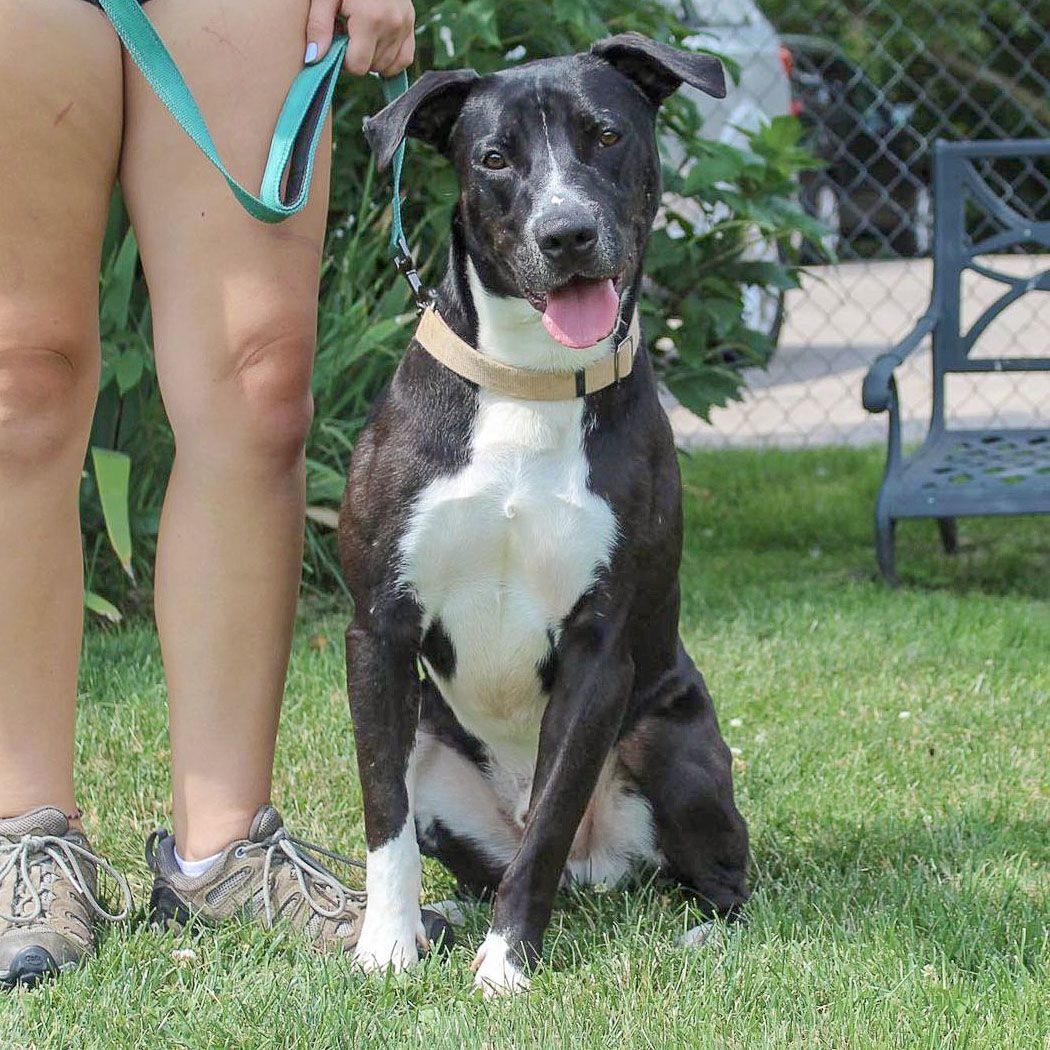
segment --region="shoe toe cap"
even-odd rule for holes
[[[9,985],[34,983],[43,977],[69,968],[80,962],[85,951],[60,934],[49,931],[9,931],[0,942],[0,984]]]
[[[29,945],[14,954],[0,970],[0,983],[9,986],[18,984],[31,985],[44,978],[59,971],[59,965],[49,951],[39,945]]]

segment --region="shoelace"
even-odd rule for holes
[[[42,916],[44,908],[42,892],[30,876],[31,868],[40,866],[46,859],[54,863],[65,878],[84,899],[90,909],[98,918],[117,923],[127,918],[134,906],[131,891],[126,878],[111,864],[91,850],[63,837],[26,835],[17,841],[0,843],[0,883],[14,871],[27,891],[33,903],[30,913],[22,915],[8,914],[0,907],[0,919],[15,925],[34,922]],[[104,907],[96,892],[91,889],[82,867],[82,861],[86,861],[112,878],[121,891],[125,907],[119,912],[111,913]],[[16,891],[12,896],[12,901],[18,900]]]
[[[283,827],[259,843],[246,843],[239,848],[246,853],[256,850],[264,850],[263,877],[263,902],[267,925],[272,927],[274,922],[272,875],[274,863],[288,862],[291,866],[303,897],[316,915],[331,919],[339,917],[350,903],[364,904],[366,898],[365,893],[349,889],[312,854],[318,854],[346,865],[364,869],[364,864],[289,834]],[[320,886],[329,888],[337,902],[334,908],[330,908],[311,890],[307,876]]]

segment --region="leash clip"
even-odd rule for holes
[[[396,269],[406,280],[410,286],[417,309],[422,312],[433,304],[433,294],[431,290],[425,287],[419,275],[409,245],[403,235],[396,242],[393,262]]]

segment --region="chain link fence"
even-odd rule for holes
[[[680,15],[706,45],[729,54],[743,72],[719,113],[709,104],[705,132],[729,141],[744,128],[787,109],[801,118],[809,147],[825,165],[801,181],[800,201],[828,230],[826,246],[838,260],[834,266],[810,257],[801,288],[784,295],[777,352],[766,370],[751,370],[745,401],[714,410],[708,424],[673,406],[670,411],[683,446],[865,444],[884,439],[885,419],[866,415],[860,404],[860,384],[871,361],[907,334],[927,307],[931,286],[934,203],[931,188],[931,145],[938,139],[1047,138],[1050,134],[1050,2],[1043,0],[901,0],[683,0]],[[957,426],[1050,425],[1050,374],[958,376],[949,388],[949,410]],[[1033,294],[1014,302],[984,334],[974,353],[992,356],[1046,356],[1050,347],[1050,296]],[[986,163],[982,173],[1000,200],[1032,220],[1050,218],[1050,166],[1046,161]],[[930,411],[930,355],[917,352],[899,372],[907,440],[924,434]],[[965,320],[973,321],[1000,293],[992,282],[971,272],[964,283]],[[1021,250],[995,262],[1000,269],[1027,275],[1047,270],[1050,258]],[[988,235],[988,216],[973,216],[972,235]]]

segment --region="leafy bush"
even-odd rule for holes
[[[747,249],[756,237],[782,246],[787,260],[793,233],[819,234],[792,202],[794,175],[810,161],[798,145],[797,123],[784,117],[751,138],[748,151],[700,140],[698,116],[687,100],[677,99],[664,109],[664,133],[677,138],[686,162],[676,171],[666,171],[667,188],[673,193],[664,225],[654,234],[648,267],[651,299],[643,308],[650,340],[659,340],[658,366],[680,400],[702,414],[740,393],[742,367],[767,361],[772,346],[741,322],[742,285],[751,284],[786,288],[796,281],[792,265],[751,261]],[[362,119],[380,104],[379,91],[369,82],[343,80],[336,102],[334,171],[329,234],[324,257],[314,389],[317,412],[308,448],[308,531],[305,577],[308,589],[331,590],[339,578],[330,531],[353,443],[373,400],[392,373],[411,334],[415,316],[407,289],[388,262],[387,180],[377,177],[360,130]],[[103,312],[104,370],[93,444],[131,457],[130,530],[135,539],[134,578],[149,582],[163,490],[172,453],[149,351],[149,310],[141,279],[135,272],[134,242],[118,203],[114,209],[104,255]],[[522,60],[585,49],[602,35],[634,29],[667,39],[680,31],[661,6],[648,0],[628,6],[609,0],[556,0],[541,7],[536,0],[444,0],[420,12],[419,68],[469,66],[485,73]],[[436,282],[444,265],[449,217],[458,192],[452,170],[429,149],[412,148],[406,173],[408,227],[423,277]],[[90,587],[123,601],[145,596],[109,555],[98,475],[89,470],[83,491],[85,546]],[[120,491],[108,501],[110,509],[121,501]]]

